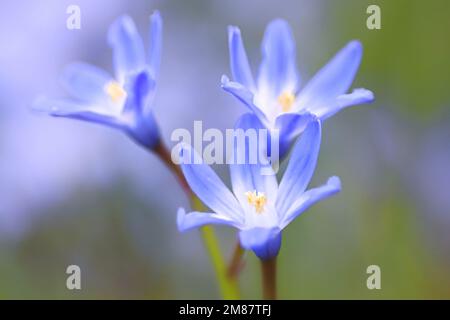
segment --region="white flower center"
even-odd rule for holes
[[[248,203],[253,206],[254,206],[256,212],[261,214],[264,210],[267,200],[266,196],[262,192],[258,192],[255,190],[253,191],[247,191],[245,194],[247,198]]]
[[[292,92],[288,91],[284,91],[278,98],[278,102],[283,112],[289,112],[291,109],[295,101],[295,96]]]
[[[125,98],[127,93],[119,83],[115,81],[111,81],[105,85],[105,91],[109,96],[114,103],[116,103],[120,101],[124,98]]]

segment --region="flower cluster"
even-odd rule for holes
[[[193,212],[186,214],[183,208],[179,208],[177,220],[179,229],[184,231],[207,224],[219,224],[232,226],[240,230],[239,237],[242,247],[248,250],[253,250],[260,259],[267,259],[277,255],[281,244],[281,231],[299,215],[316,202],[332,195],[340,190],[340,181],[338,177],[331,177],[325,185],[305,191],[313,175],[317,162],[320,147],[321,131],[321,125],[319,120],[311,121],[302,135],[295,144],[288,166],[279,185],[275,173],[269,174],[262,174],[262,164],[230,164],[230,170],[233,193],[228,189],[210,167],[204,164],[197,164],[202,160],[197,158],[193,165],[190,156],[199,157],[188,145],[182,152],[186,160],[182,166],[183,172],[191,188],[198,196],[214,213]],[[257,117],[252,114],[246,114],[239,119],[236,127],[243,129],[253,128],[260,125]],[[248,152],[250,148],[241,148],[240,144],[235,144],[235,153]],[[270,164],[266,169],[271,169]]]
[[[237,27],[228,27],[230,63],[233,80],[222,75],[221,87],[237,98],[250,112],[243,115],[237,120],[235,128],[244,130],[265,128],[271,133],[277,130],[279,137],[279,148],[282,159],[292,149],[287,168],[279,183],[269,164],[257,163],[238,163],[229,165],[232,188],[231,192],[215,173],[188,144],[181,149],[181,158],[186,160],[181,165],[180,175],[191,190],[212,212],[187,212],[181,207],[177,215],[177,224],[180,231],[186,231],[201,226],[213,224],[231,226],[239,230],[239,242],[244,249],[251,250],[262,260],[273,258],[278,254],[281,244],[281,233],[286,226],[315,203],[339,192],[342,186],[338,177],[331,177],[324,185],[307,190],[316,167],[320,149],[322,122],[346,107],[373,101],[374,97],[371,91],[364,89],[355,89],[348,93],[361,61],[362,45],[357,41],[351,41],[342,49],[308,82],[302,87],[296,65],[296,51],[292,32],[286,21],[276,19],[267,26],[262,43],[262,60],[257,78],[252,75],[240,31]],[[41,98],[36,101],[35,108],[57,117],[66,117],[98,123],[122,130],[143,146],[160,153],[161,141],[159,131],[152,109],[161,56],[162,38],[162,19],[157,11],[150,18],[151,40],[149,53],[145,54],[143,42],[131,18],[125,15],[113,23],[109,30],[108,39],[113,51],[114,76],[90,64],[78,63],[67,66],[63,76],[64,85],[72,99],[53,99]],[[248,158],[249,148],[235,143],[233,155]]]
[[[239,239],[243,248],[254,251],[259,258],[268,259],[277,255],[281,244],[281,231],[294,219],[316,202],[327,198],[340,191],[341,183],[338,177],[330,177],[325,185],[305,191],[313,175],[319,153],[321,137],[321,122],[344,108],[358,104],[372,102],[374,98],[372,91],[364,89],[356,89],[347,94],[361,61],[362,53],[362,45],[357,41],[352,41],[337,53],[303,88],[299,89],[300,81],[296,66],[295,45],[290,27],[285,21],[277,19],[270,23],[266,29],[262,45],[263,60],[260,66],[257,81],[253,78],[242,40],[240,30],[236,27],[228,27],[229,41],[230,67],[235,81],[230,81],[227,76],[222,76],[222,88],[240,100],[252,112],[241,116],[236,125],[236,129],[265,128],[272,132],[278,129],[280,157],[285,156],[288,150],[294,145],[288,166],[279,185],[276,179],[275,173],[262,175],[261,165],[239,164],[230,165],[230,170],[233,193],[229,191],[211,169],[205,165],[187,164],[182,165],[183,172],[191,188],[214,213],[192,212],[186,215],[184,209],[179,209],[177,218],[179,229],[183,231],[206,224],[222,224],[232,226],[239,230]],[[234,152],[249,152],[245,149]],[[187,148],[186,153],[194,152]]]
[[[132,19],[128,16],[121,17],[111,25],[108,35],[108,41],[113,50],[113,61],[115,76],[111,76],[108,72],[86,63],[78,62],[67,66],[63,74],[62,81],[65,88],[73,98],[67,99],[50,99],[42,97],[35,102],[34,109],[39,111],[46,112],[55,117],[67,117],[101,124],[120,129],[128,134],[140,144],[152,150],[160,141],[159,132],[152,110],[152,106],[154,97],[161,56],[162,36],[162,20],[159,12],[155,12],[150,18],[151,40],[149,53],[146,55],[143,42]]]
[[[286,21],[278,19],[271,22],[266,29],[262,45],[262,53],[263,57],[256,83],[252,75],[240,31],[237,27],[229,27],[228,33],[229,39],[230,65],[234,81],[230,81],[226,76],[222,76],[222,88],[236,97],[257,116],[261,123],[269,130],[280,129],[280,154],[284,156],[295,138],[302,133],[308,122],[315,117],[321,120],[325,120],[344,108],[359,104],[372,102],[374,98],[372,91],[364,89],[356,89],[351,93],[347,93],[352,83],[360,64],[362,56],[362,45],[357,41],[352,41],[343,48],[304,86],[300,88],[300,78],[296,65],[296,52],[292,32]]]

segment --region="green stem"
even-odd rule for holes
[[[261,260],[262,275],[263,291],[263,299],[268,300],[277,300],[276,287],[276,257],[274,257],[266,260]]]
[[[200,229],[202,238],[208,254],[212,263],[222,296],[226,300],[234,300],[239,299],[239,290],[238,286],[237,279],[228,276],[226,265],[213,227],[209,226],[205,226]],[[194,210],[201,210],[205,208],[200,201],[196,196],[192,196],[192,206]]]
[[[208,254],[212,263],[219,286],[222,297],[227,300],[239,299],[239,291],[237,282],[235,278],[228,277],[226,265],[222,255],[218,240],[213,227],[209,226],[205,226],[200,229],[201,235]],[[164,145],[160,142],[152,149],[175,175],[180,185],[190,200],[192,208],[197,211],[201,211],[205,209],[202,203],[190,188],[179,166],[176,165],[172,162],[170,154]]]

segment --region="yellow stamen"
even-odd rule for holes
[[[284,91],[278,98],[278,103],[279,103],[281,107],[283,112],[287,112],[291,110],[291,108],[295,101],[295,95],[288,91]]]
[[[262,213],[264,210],[265,204],[267,203],[267,199],[264,193],[258,192],[256,190],[252,192],[250,191],[249,191],[245,193],[247,200],[249,204],[254,206],[257,213]]]
[[[118,102],[123,98],[126,96],[126,92],[119,83],[115,81],[111,81],[105,86],[105,90],[106,92],[110,97],[113,102]]]

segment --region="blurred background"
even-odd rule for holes
[[[178,234],[175,221],[176,209],[189,204],[172,176],[154,155],[148,153],[119,132],[92,124],[37,115],[29,110],[33,100],[40,94],[57,97],[65,96],[58,79],[66,63],[82,60],[111,70],[111,53],[106,40],[108,25],[125,12],[134,18],[145,40],[148,36],[148,16],[157,8],[164,18],[164,48],[155,112],[168,145],[171,132],[177,128],[193,129],[193,120],[203,120],[204,128],[230,128],[245,108],[219,88],[221,74],[228,74],[227,24],[240,25],[252,67],[256,72],[260,59],[260,44],[266,24],[274,18],[284,18],[291,24],[297,41],[298,65],[304,82],[350,39],[361,39],[366,51],[354,87],[364,87],[375,91],[376,103],[345,110],[325,123],[321,156],[312,185],[319,185],[332,175],[339,175],[343,183],[343,193],[313,207],[286,229],[279,258],[279,297],[287,299],[359,299],[450,298],[450,89],[450,43],[448,39],[450,2],[446,0],[409,0],[233,1],[47,0],[43,1],[3,0],[0,13],[0,247],[0,298],[63,298],[220,299],[213,272],[197,231]],[[257,259],[249,252],[241,279],[242,297],[250,299],[260,297],[260,273]],[[82,272],[82,291],[66,290],[66,267],[72,264],[80,265]],[[372,3],[381,7],[382,30],[368,30],[366,9]],[[68,30],[66,9],[71,3],[81,7],[81,30]],[[381,268],[381,290],[368,290],[366,268],[373,263]],[[230,257],[235,238],[233,229],[217,228],[223,251]],[[226,166],[216,166],[217,172],[228,182]]]

